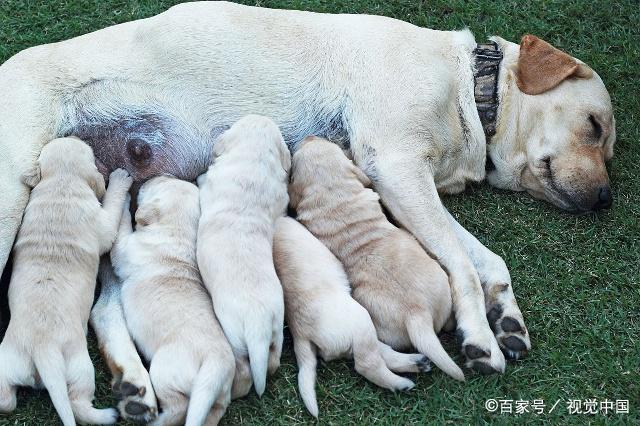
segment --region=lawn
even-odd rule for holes
[[[483,185],[468,189],[464,195],[448,198],[444,201],[461,223],[497,254],[502,255],[511,271],[514,289],[532,338],[533,349],[526,359],[509,363],[504,376],[479,376],[467,370],[467,381],[459,384],[438,371],[417,376],[415,390],[398,395],[379,389],[356,374],[351,362],[334,362],[320,366],[317,384],[321,424],[470,424],[522,422],[576,424],[640,424],[640,193],[637,174],[640,170],[640,72],[640,5],[637,0],[617,1],[474,1],[340,1],[311,0],[307,1],[258,1],[261,6],[331,12],[380,14],[402,19],[420,26],[446,30],[470,27],[479,42],[494,33],[517,42],[523,34],[534,33],[588,63],[602,76],[612,96],[617,124],[616,154],[609,167],[615,201],[612,210],[596,215],[572,216],[522,194],[498,191]],[[0,5],[0,61],[29,46],[62,40],[121,22],[155,15],[176,2],[148,1],[1,0]],[[226,424],[293,424],[312,423],[297,394],[295,361],[290,340],[286,341],[281,367],[269,383],[262,400],[253,395],[232,403],[222,423]],[[18,407],[12,415],[0,415],[0,425],[52,425],[60,423],[46,393],[23,389],[18,396]],[[629,400],[629,414],[569,414],[567,400]],[[486,400],[544,400],[544,413],[505,414],[490,413],[484,408]],[[115,405],[108,383],[109,375],[96,349],[95,338],[90,336],[92,352],[97,371],[96,404],[101,407]],[[448,335],[448,350],[457,354],[453,340]]]

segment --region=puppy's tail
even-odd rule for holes
[[[71,426],[76,424],[73,412],[69,398],[65,372],[66,371],[64,358],[61,352],[57,348],[45,347],[35,352],[33,359],[35,367],[43,383],[49,394],[53,404],[64,426]]]
[[[298,365],[298,386],[301,397],[307,409],[311,415],[317,418],[319,412],[316,397],[315,387],[317,360],[314,346],[312,342],[300,338],[294,340],[294,348]]]
[[[251,335],[247,336],[247,348],[249,356],[249,361],[253,383],[257,394],[260,398],[265,390],[269,359],[269,349],[271,341],[271,331],[266,329],[266,333],[257,332],[252,337]]]
[[[203,362],[195,378],[188,406],[185,426],[197,426],[204,425],[215,401],[225,392],[225,396],[226,404],[220,408],[226,409],[231,397],[231,386],[234,371],[233,367],[227,368],[226,364],[211,357]]]
[[[444,349],[433,329],[433,321],[429,315],[415,315],[408,318],[406,326],[409,336],[412,343],[421,353],[425,355],[438,367],[447,374],[457,380],[464,381],[464,375],[462,371],[450,357]]]

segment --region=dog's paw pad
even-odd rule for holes
[[[471,366],[472,369],[478,372],[483,375],[488,375],[493,374],[500,373],[500,371],[495,369],[488,364],[485,363],[480,361],[474,361]]]
[[[515,319],[507,316],[502,319],[501,323],[501,327],[503,331],[508,332],[520,332],[524,331],[520,323]]]
[[[418,367],[419,372],[428,372],[432,370],[431,362],[430,361],[428,357],[425,356],[416,362],[416,366]]]
[[[139,394],[140,390],[138,387],[131,383],[127,382],[122,382],[119,388],[119,392],[118,393],[123,397],[133,396],[134,395]]]
[[[480,358],[485,357],[489,358],[491,356],[491,352],[490,351],[486,351],[474,345],[470,344],[464,347],[464,352],[467,358],[471,360],[474,360]]]
[[[135,401],[129,401],[125,406],[125,412],[130,415],[133,416],[139,416],[142,414],[146,413],[149,409],[146,405]]]

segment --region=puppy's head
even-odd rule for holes
[[[270,157],[279,163],[288,174],[291,166],[291,155],[280,131],[277,125],[270,119],[266,117],[257,115],[247,115],[238,121],[220,136],[214,145],[213,153],[214,159],[222,155],[230,153],[236,150],[245,156],[255,156],[261,158]]]
[[[156,223],[161,223],[174,221],[178,218],[186,217],[189,221],[197,221],[199,217],[199,194],[198,189],[194,184],[166,175],[162,175],[151,179],[141,186],[137,199],[138,207],[135,214],[135,218],[136,226],[141,227]]]
[[[518,117],[508,125],[514,127],[517,148],[523,152],[522,169],[519,173],[519,189],[525,190],[535,197],[548,201],[563,209],[576,212],[599,210],[611,206],[612,199],[605,162],[611,158],[616,137],[614,116],[608,91],[599,76],[585,64],[534,36],[528,35],[523,38],[519,48],[512,44],[499,40],[506,49],[504,59],[508,61],[511,49],[514,59],[509,67],[507,77],[517,95],[506,100],[508,108],[519,108]],[[500,166],[493,175],[488,176],[490,182],[500,180]]]
[[[295,209],[302,198],[304,190],[315,183],[319,183],[328,190],[347,189],[357,191],[372,185],[370,179],[350,160],[346,156],[339,146],[325,139],[310,135],[301,142],[293,156],[289,189],[290,201],[291,206]]]
[[[40,181],[56,175],[65,175],[76,176],[88,183],[98,198],[101,198],[105,192],[105,186],[104,179],[97,169],[93,152],[89,146],[79,139],[74,137],[57,138],[45,145],[42,150],[38,159],[36,167],[33,172],[24,177],[24,182],[33,188]]]

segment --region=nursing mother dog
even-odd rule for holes
[[[492,42],[479,44],[469,31],[434,31],[381,16],[320,14],[251,7],[222,2],[182,4],[152,18],[113,26],[69,41],[23,50],[0,67],[0,198],[0,262],[4,266],[30,192],[22,180],[44,145],[59,135],[76,135],[91,144],[104,172],[122,166],[139,182],[165,172],[191,181],[207,169],[214,139],[237,119],[252,112],[271,117],[280,127],[291,151],[306,135],[315,134],[339,144],[371,180],[388,211],[436,258],[449,275],[455,316],[467,365],[485,372],[504,372],[506,359],[524,356],[530,348],[529,336],[511,286],[511,279],[506,264],[454,221],[442,205],[438,194],[462,192],[467,182],[486,180],[496,187],[527,192],[566,210],[581,212],[601,209],[612,204],[605,161],[613,155],[615,124],[608,92],[598,74],[585,64],[533,36],[525,36],[519,45],[495,36]],[[486,174],[487,160],[495,167]]]

